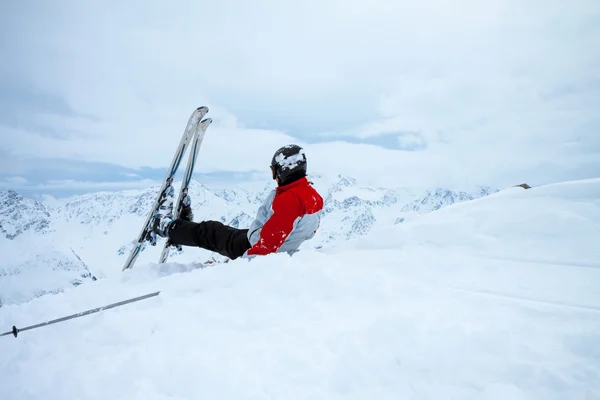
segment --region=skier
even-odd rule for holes
[[[185,199],[183,208],[177,219],[173,221],[174,190],[167,191],[168,195],[161,205],[153,222],[153,230],[156,234],[169,240],[172,245],[195,246],[216,252],[231,259],[240,257],[247,258],[279,252],[293,254],[304,241],[313,238],[319,226],[323,200],[306,176],[307,164],[305,152],[300,146],[292,144],[282,147],[275,152],[270,165],[272,176],[279,186],[266,197],[249,229],[239,229],[225,225],[218,221],[203,221],[198,223],[192,222],[193,218],[189,196]]]

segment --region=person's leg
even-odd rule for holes
[[[205,221],[198,223],[178,219],[169,227],[169,239],[172,244],[178,244],[186,246],[195,246],[214,251],[231,259],[235,259],[243,255],[251,246],[247,238],[247,229],[237,229],[223,224],[217,221]]]

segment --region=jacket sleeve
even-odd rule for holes
[[[258,242],[247,251],[247,256],[258,255],[264,255],[276,252],[281,246],[294,228],[295,222],[300,215],[300,201],[292,192],[285,192],[273,199],[272,206],[273,214],[265,223],[262,228]]]
[[[250,226],[248,234],[248,238],[251,244],[256,243],[260,237],[258,232],[262,228],[268,217],[267,205],[271,205],[272,201],[276,193],[274,189],[264,200],[260,206],[253,221]]]

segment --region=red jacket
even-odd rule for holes
[[[248,232],[248,237],[252,246],[247,252],[247,256],[264,255],[276,252],[295,252],[302,242],[313,237],[320,224],[320,213],[323,207],[323,199],[308,180],[304,177],[287,185],[278,187],[267,196]]]

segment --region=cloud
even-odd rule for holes
[[[33,185],[11,181],[5,182],[0,182],[0,189],[10,189],[20,191],[49,191],[53,192],[60,191],[110,191],[117,190],[144,189],[153,185],[160,185],[159,181],[144,179],[145,180],[108,182],[92,181],[58,180],[51,180]]]
[[[12,176],[14,177],[8,177],[6,180],[7,183],[17,185],[23,185],[27,184],[28,180],[22,177],[16,176]]]
[[[12,156],[25,157],[32,159],[63,159],[114,164],[130,168],[151,167],[166,167],[173,157],[185,126],[186,119],[176,127],[180,129],[166,129],[162,132],[156,132],[145,135],[129,135],[117,134],[116,126],[113,134],[101,134],[102,125],[95,124],[78,119],[71,120],[63,125],[71,127],[78,126],[81,131],[87,133],[80,135],[74,133],[68,139],[39,135],[35,131],[0,128],[0,132],[7,140],[0,142],[0,151]],[[197,165],[202,167],[207,172],[218,170],[227,171],[241,171],[269,164],[272,154],[279,146],[299,140],[277,131],[222,126],[216,116],[215,121],[208,129],[203,141]]]
[[[397,138],[399,145],[403,150],[421,150],[426,149],[427,143],[423,136],[416,132],[408,132],[400,134]]]
[[[27,108],[27,123],[0,126],[0,151],[13,157],[40,160],[55,158],[114,164],[133,169],[167,167],[190,112],[199,105],[209,105],[214,123],[208,130],[198,164],[199,171],[264,171],[275,149],[292,141],[306,145],[315,168],[386,181],[399,178],[424,182],[476,180],[501,184],[531,176],[541,181],[600,174],[600,118],[596,109],[600,101],[600,25],[600,7],[596,0],[582,0],[576,8],[557,0],[542,2],[461,0],[453,3],[437,0],[419,2],[374,0],[312,0],[294,3],[265,0],[251,3],[239,0],[222,2],[184,1],[162,3],[124,2],[39,4],[33,9],[11,5],[8,29],[21,43],[8,46],[9,55],[2,67],[3,76],[34,88],[45,99],[60,99],[61,108]],[[350,136],[368,143],[382,136],[396,136],[397,150],[343,141]]]

